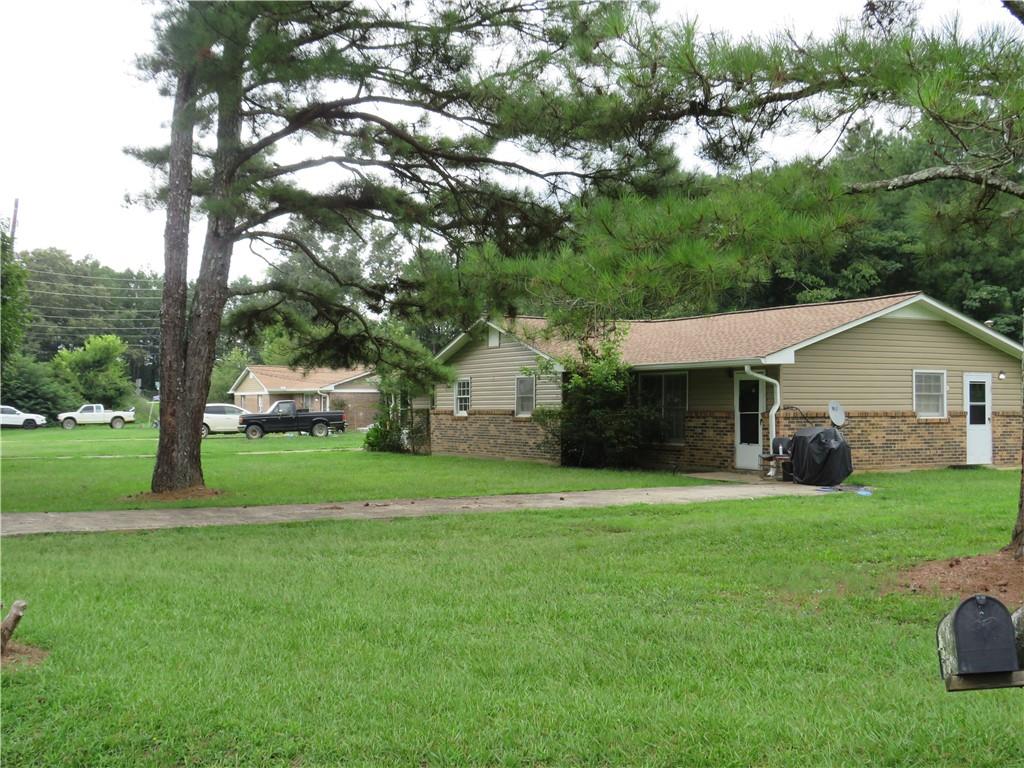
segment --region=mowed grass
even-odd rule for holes
[[[5,429],[0,436],[0,506],[4,513],[81,511],[171,507],[226,506],[329,502],[367,499],[439,497],[701,484],[698,480],[673,473],[574,469],[532,463],[468,458],[371,453],[360,450],[365,436],[359,432],[319,439],[306,436],[271,435],[259,440],[248,440],[240,435],[217,435],[203,441],[203,468],[207,486],[220,491],[220,495],[189,500],[155,501],[135,497],[149,489],[157,443],[156,430],[132,427],[117,431],[104,427],[81,428],[68,432],[57,429],[26,431]]]
[[[848,494],[697,505],[456,516],[376,522],[332,521],[273,526],[187,529],[131,534],[55,535],[4,540],[3,599],[30,602],[17,638],[51,651],[41,667],[3,672],[3,764],[13,766],[490,766],[1020,766],[1024,760],[1024,704],[1019,689],[947,694],[937,674],[934,628],[956,600],[886,592],[899,568],[922,560],[991,551],[1007,541],[1016,506],[1017,473],[980,470],[861,476],[878,488],[873,497]]]

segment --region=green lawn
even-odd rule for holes
[[[993,550],[1007,541],[1016,504],[1017,473],[980,470],[860,476],[878,487],[872,498],[849,494],[670,507],[471,515],[376,522],[336,521],[269,526],[189,529],[130,534],[53,535],[4,540],[3,600],[27,599],[30,607],[17,638],[52,651],[39,668],[3,671],[3,765],[158,766],[485,766],[1021,766],[1024,759],[1024,701],[1018,689],[947,695],[937,675],[933,628],[954,600],[882,592],[899,568],[921,560]]]
[[[415,498],[700,484],[698,480],[671,473],[572,469],[531,463],[462,458],[371,453],[360,450],[365,435],[355,432],[321,439],[304,436],[271,435],[259,440],[247,440],[239,435],[216,435],[203,442],[203,462],[206,484],[223,492],[218,496],[187,501],[151,502],[130,497],[148,490],[156,448],[156,430],[138,427],[117,431],[104,427],[80,428],[69,432],[58,429],[28,431],[6,430],[0,434],[1,505],[4,513],[47,512],[193,506],[229,506],[340,501],[364,499]]]

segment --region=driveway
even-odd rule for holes
[[[733,483],[698,486],[586,491],[429,499],[382,500],[304,505],[187,508],[56,513],[14,513],[0,516],[0,535],[5,537],[38,534],[146,530],[170,528],[281,523],[325,519],[353,519],[368,520],[452,514],[622,506],[638,504],[682,504],[729,500],[756,499],[780,496],[804,496],[819,495],[814,487],[779,482],[763,483]]]

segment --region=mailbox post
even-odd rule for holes
[[[1024,606],[1012,615],[998,599],[985,595],[975,595],[968,598],[941,620],[937,628],[937,646],[941,673],[948,692],[1024,686]]]

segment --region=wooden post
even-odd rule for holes
[[[6,650],[9,640],[21,619],[27,606],[25,601],[19,600],[14,602],[10,611],[0,625],[0,654]]]

